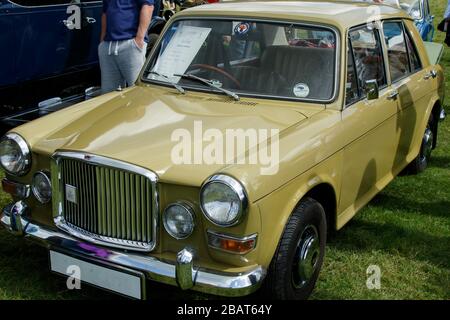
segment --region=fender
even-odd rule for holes
[[[269,267],[271,261],[274,255],[288,220],[300,201],[313,189],[318,185],[325,184],[331,186],[335,193],[336,199],[336,207],[339,200],[339,193],[341,182],[341,170],[343,159],[343,152],[340,151],[308,171],[287,183],[277,190],[271,193],[270,197],[266,197],[256,202],[260,209],[261,219],[261,232],[258,240],[259,244],[258,262],[265,267]],[[330,226],[332,230],[338,225]],[[335,213],[334,222],[337,218],[337,213]]]

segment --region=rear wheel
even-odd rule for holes
[[[322,265],[325,251],[326,235],[326,219],[325,212],[321,204],[311,198],[306,198],[300,203],[291,216],[286,226],[278,247],[272,261],[263,287],[264,293],[269,298],[295,300],[308,298],[314,288],[316,282]]]
[[[432,151],[434,147],[434,143],[436,138],[435,135],[436,132],[433,114],[431,114],[426,129],[422,138],[422,142],[420,152],[418,156],[411,163],[408,168],[409,173],[413,174],[417,174],[424,171],[427,167],[430,160]]]

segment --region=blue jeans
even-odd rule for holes
[[[144,48],[139,48],[134,39],[128,39],[130,40],[116,41],[104,41],[100,43],[98,50],[101,72],[101,86],[103,94],[116,90],[119,86],[123,88],[125,87],[134,85],[145,62],[146,45],[145,43]]]

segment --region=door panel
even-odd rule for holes
[[[102,1],[88,1],[82,0],[80,5],[81,13],[81,29],[75,29],[71,30],[71,44],[69,52],[68,66],[86,67],[98,64],[98,48],[101,30]]]
[[[33,7],[13,6],[7,16],[11,24],[15,26],[13,30],[14,41],[17,45],[17,51],[13,53],[16,59],[15,67],[16,83],[55,75],[60,73],[66,68],[69,44],[70,44],[70,35],[69,31],[61,21],[67,19],[66,5],[56,5],[52,6],[44,5]]]
[[[397,130],[397,119],[398,105],[396,100],[391,98],[392,88],[387,86],[386,71],[384,64],[383,53],[379,31],[365,26],[349,31],[349,42],[352,49],[348,52],[347,91],[346,101],[349,105],[342,111],[342,126],[345,135],[353,137],[353,141],[344,148],[343,178],[339,205],[339,211],[343,216],[342,220],[347,220],[383,186],[377,184],[391,174],[398,142],[395,138]],[[381,88],[378,99],[372,100],[365,98],[364,88],[366,80],[376,80]],[[354,80],[355,69],[357,81]]]
[[[394,165],[396,171],[400,171],[411,161],[416,157],[419,150],[423,134],[422,125],[424,121],[423,117],[426,113],[432,92],[432,83],[431,78],[426,79],[427,70],[423,69],[414,44],[411,32],[416,32],[412,23],[403,26],[401,22],[397,22],[399,26],[402,26],[402,41],[406,44],[400,48],[406,51],[408,58],[406,65],[408,72],[408,76],[401,79],[393,79],[393,89],[398,91],[399,95],[397,100],[399,112],[397,126],[399,145],[396,159]],[[395,50],[400,50],[397,44],[396,49],[387,51],[396,55]]]
[[[350,207],[356,210],[366,202],[371,195],[378,191],[376,183],[391,174],[398,143],[395,138],[397,130],[397,102],[388,98],[392,90],[389,87],[380,92],[379,99],[371,101],[363,100],[347,108],[342,114],[342,126],[348,130],[348,135],[354,135],[357,139],[344,148],[344,156],[343,177],[340,204],[340,212],[344,211]]]
[[[16,76],[14,70],[14,65],[16,60],[17,44],[14,37],[13,28],[13,22],[10,18],[9,11],[11,6],[0,1],[0,43],[9,45],[2,45],[0,52],[0,66],[1,72],[0,83],[0,87],[9,85],[16,81]]]

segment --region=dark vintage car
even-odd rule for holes
[[[98,58],[97,49],[101,27],[102,1],[82,0],[0,0],[0,42],[2,46],[0,53],[0,118],[13,115],[18,119],[25,120],[36,116],[37,110],[32,114],[23,115],[23,112],[33,106],[37,107],[40,102],[57,96],[69,100],[90,86],[98,83]],[[59,101],[54,99],[40,105],[44,108]]]

